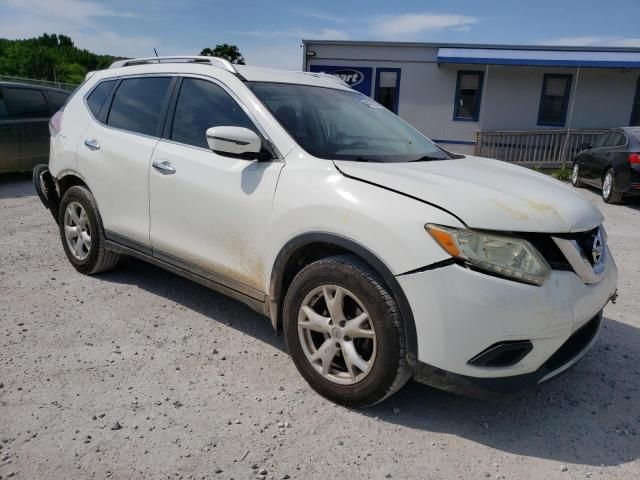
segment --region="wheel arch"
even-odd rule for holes
[[[319,259],[338,254],[353,254],[364,261],[377,272],[390,290],[397,302],[402,317],[406,340],[407,353],[411,357],[417,358],[417,338],[414,317],[409,303],[399,283],[389,268],[376,254],[360,243],[347,237],[327,232],[313,232],[300,235],[288,241],[282,248],[277,255],[271,272],[268,299],[270,303],[271,320],[276,329],[281,325],[283,300],[285,296],[289,285],[297,273],[307,265]]]

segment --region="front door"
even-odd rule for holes
[[[267,278],[264,249],[267,242],[273,198],[279,173],[284,164],[279,160],[265,161],[245,160],[217,154],[208,149],[205,133],[208,128],[215,126],[240,126],[252,129],[258,133],[258,129],[238,103],[222,86],[212,81],[196,78],[183,78],[173,114],[169,121],[168,132],[154,150],[150,175],[150,237],[154,256],[181,267],[196,271],[204,276],[256,298],[266,291]]]

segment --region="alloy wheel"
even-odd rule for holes
[[[605,198],[609,198],[611,194],[613,183],[613,177],[611,171],[609,171],[605,176],[603,183],[603,195]]]
[[[79,260],[84,260],[89,254],[91,246],[91,231],[87,215],[85,210],[80,203],[74,201],[69,204],[66,209],[64,219],[64,230],[68,248],[75,259]]]
[[[303,301],[298,314],[298,335],[304,353],[307,359],[317,372],[325,379],[340,385],[352,385],[361,381],[369,374],[375,361],[377,348],[376,333],[367,311],[360,300],[352,293],[342,287],[335,285],[322,285],[309,292]]]

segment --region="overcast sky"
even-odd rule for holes
[[[484,43],[640,46],[640,0],[531,0],[527,1],[505,0],[428,1],[374,0],[364,1],[330,0],[317,1],[191,0],[156,1],[148,0],[0,0],[0,38],[28,38],[47,32],[70,35],[78,46],[95,52],[123,56],[151,56],[155,46],[161,55],[198,54],[202,48],[224,42],[238,45],[249,64],[291,69],[301,69],[301,39],[330,39],[385,40]]]

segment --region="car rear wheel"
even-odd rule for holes
[[[318,260],[299,272],[289,287],[284,304],[284,335],[291,356],[297,368],[313,389],[330,400],[351,407],[364,407],[376,404],[399,390],[411,378],[406,359],[405,334],[397,303],[377,273],[357,257],[350,255],[341,255]]]
[[[577,188],[580,188],[584,186],[584,184],[581,179],[580,176],[580,170],[579,165],[577,161],[575,161],[573,165],[571,179],[572,185]]]
[[[76,270],[85,274],[95,274],[113,269],[117,264],[120,256],[106,248],[102,221],[94,197],[86,187],[80,186],[73,186],[67,190],[63,197],[58,214],[61,240],[67,257]]]
[[[616,189],[615,173],[613,168],[609,168],[605,174],[603,181],[602,190],[602,197],[605,202],[613,204],[618,203],[622,200],[623,194]]]

